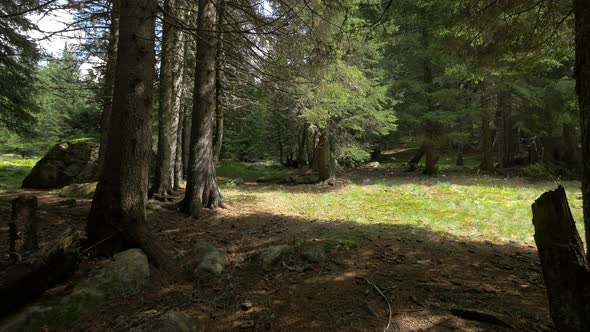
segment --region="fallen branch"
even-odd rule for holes
[[[392,307],[390,302],[388,298],[384,293],[377,285],[373,283],[368,279],[363,277],[363,279],[377,291],[385,300],[388,306],[388,314],[389,312],[388,320],[387,324],[384,330],[384,332],[388,331],[391,325],[393,314]]]

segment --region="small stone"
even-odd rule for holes
[[[249,301],[247,301],[241,304],[241,306],[242,310],[247,311],[253,308],[253,303]]]
[[[193,248],[193,262],[196,267],[193,273],[195,277],[199,277],[208,274],[219,276],[229,263],[226,254],[207,242],[202,241],[197,243]]]
[[[259,262],[262,268],[266,271],[270,270],[278,264],[285,256],[290,255],[294,253],[294,249],[292,246],[284,245],[279,245],[277,246],[270,247],[261,251],[257,256]]]
[[[153,211],[158,211],[162,209],[162,206],[158,204],[152,203],[148,204],[147,203],[146,209]]]
[[[94,183],[90,183],[72,184],[67,186],[62,189],[60,193],[60,197],[69,198],[85,198],[89,199],[93,197],[96,190],[97,184],[95,181]]]

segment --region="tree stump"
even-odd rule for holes
[[[565,332],[577,332],[590,331],[590,272],[583,245],[575,225],[569,206],[564,188],[560,186],[555,190],[544,193],[532,206],[535,240],[541,263],[547,292],[551,316],[558,330]]]
[[[9,223],[9,251],[12,262],[18,261],[24,254],[33,252],[38,249],[37,232],[37,210],[38,202],[36,197],[19,196],[12,201],[12,214]]]

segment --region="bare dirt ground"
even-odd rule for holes
[[[317,222],[267,209],[247,207],[233,201],[231,208],[210,212],[200,221],[185,218],[176,212],[172,202],[161,205],[162,209],[150,211],[149,220],[155,234],[180,264],[187,264],[192,246],[199,240],[207,241],[226,252],[231,263],[220,278],[172,284],[154,270],[150,286],[139,295],[102,307],[96,314],[82,319],[69,327],[67,331],[126,331],[171,309],[180,311],[199,321],[207,331],[384,331],[389,324],[388,331],[554,331],[548,312],[540,265],[534,248],[515,245],[500,245],[447,237],[413,226],[375,224],[364,225],[344,220],[335,222]],[[250,257],[261,249],[298,240],[320,240],[327,238],[354,238],[358,246],[339,251],[326,260],[303,272],[282,269],[266,272],[251,262]],[[77,200],[77,206],[68,207],[56,192],[28,192],[39,196],[41,223],[39,232],[41,243],[59,236],[68,227],[83,229],[91,200]],[[80,271],[71,279],[76,281],[89,273],[101,261],[90,257],[84,259]],[[47,292],[47,296],[60,297],[71,289],[73,281],[69,281]],[[7,238],[7,228],[1,226],[0,237]],[[0,252],[7,252],[2,240]],[[2,218],[7,217],[5,207]]]

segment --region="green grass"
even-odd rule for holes
[[[217,176],[222,177],[235,179],[239,178],[250,181],[255,181],[258,179],[268,179],[286,177],[294,171],[285,168],[281,165],[273,162],[267,162],[247,163],[228,160],[223,160],[217,168]]]
[[[245,204],[259,205],[260,208],[272,208],[281,213],[296,215],[321,221],[347,221],[363,224],[372,224],[381,223],[388,224],[411,225],[452,236],[484,241],[485,240],[501,243],[513,241],[522,244],[534,245],[531,205],[543,192],[557,187],[555,182],[529,182],[521,179],[509,180],[465,174],[461,174],[453,177],[436,179],[424,178],[394,178],[386,182],[367,185],[350,184],[338,189],[327,189],[316,186],[299,187],[271,186],[261,189],[254,187],[225,187],[224,194],[229,200]],[[582,201],[575,198],[581,194],[579,182],[564,182],[574,217],[582,235]]]
[[[33,158],[29,159],[25,158],[24,159],[18,156],[10,155],[0,155],[0,194],[11,193],[19,191],[23,180],[28,174],[38,160],[37,158]]]

